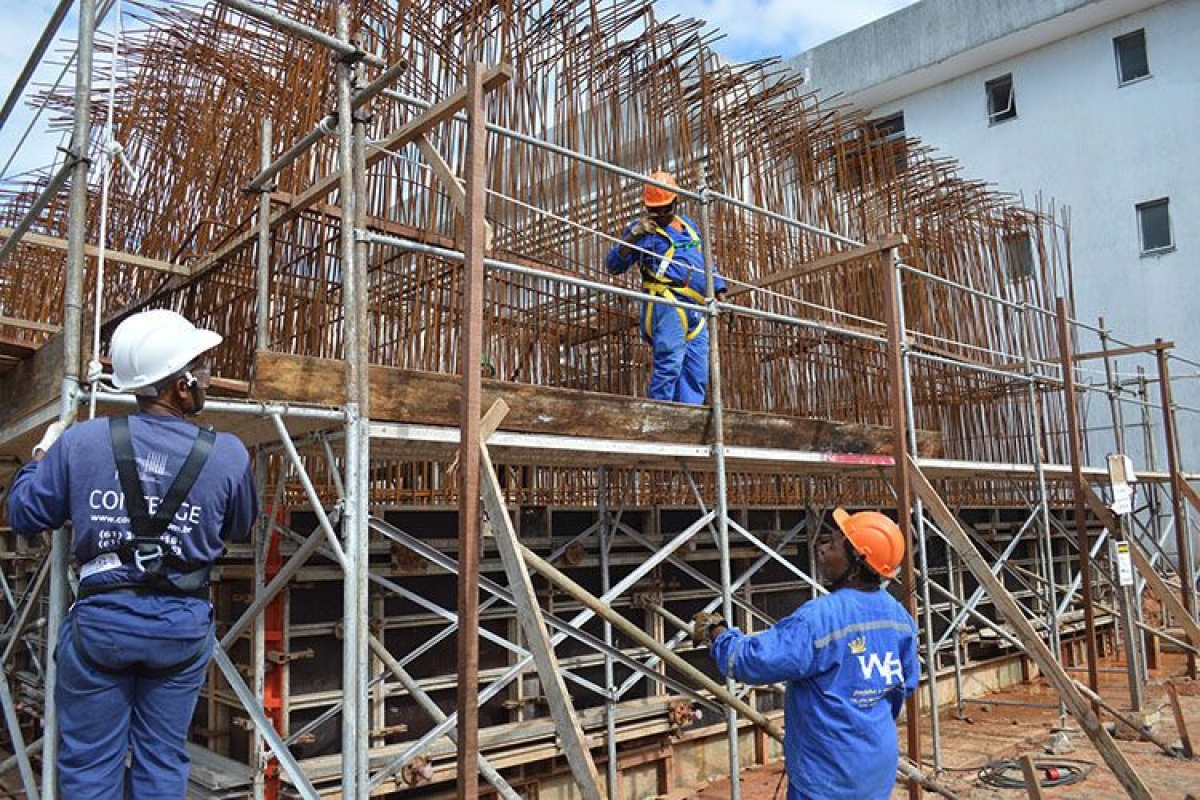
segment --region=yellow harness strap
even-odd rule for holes
[[[647,293],[674,301],[678,301],[677,294],[700,305],[705,303],[706,297],[689,286],[675,286],[664,277],[677,249],[675,242],[662,227],[656,227],[656,233],[667,239],[670,245],[660,260],[657,269],[653,271],[643,268],[643,288]],[[679,314],[686,341],[691,341],[704,329],[705,319],[702,315],[693,329],[689,327],[687,312],[682,308],[676,306],[674,310]],[[652,322],[655,304],[646,302],[642,322],[642,332],[647,339],[652,338]],[[691,246],[699,246],[699,237],[691,226],[680,217],[676,217],[692,239]]]

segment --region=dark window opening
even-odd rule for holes
[[[1005,267],[1008,280],[1015,282],[1027,279],[1034,275],[1034,260],[1031,236],[1025,231],[1004,236],[1003,248]]]
[[[1120,84],[1132,82],[1150,75],[1144,28],[1128,34],[1114,38],[1113,42]]]
[[[1169,211],[1169,198],[1165,198],[1136,205],[1141,241],[1141,253],[1152,253],[1170,249],[1174,246],[1171,231]]]
[[[907,170],[908,164],[903,111],[888,116],[863,122],[860,127],[854,128],[843,137],[842,144],[834,153],[835,179],[839,190],[845,191],[863,187],[867,181],[882,182],[893,180]]]
[[[988,81],[985,85],[988,105],[989,122],[993,124],[1015,118],[1017,113],[1012,75],[1010,74]]]

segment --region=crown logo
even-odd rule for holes
[[[866,649],[866,644],[865,637],[859,637],[849,642],[849,648],[852,653],[857,655],[865,653]]]

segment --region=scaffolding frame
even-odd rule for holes
[[[540,451],[569,450],[593,441],[499,433],[489,442],[481,407],[478,371],[464,366],[462,423],[457,430],[373,423],[370,418],[366,333],[355,321],[364,318],[368,247],[375,246],[405,247],[457,261],[458,253],[369,231],[363,220],[363,207],[355,198],[362,195],[366,172],[364,129],[352,90],[354,63],[366,57],[350,38],[343,2],[336,34],[332,37],[259,9],[268,21],[288,33],[302,35],[327,46],[343,56],[336,66],[341,197],[344,224],[340,240],[347,290],[344,294],[348,369],[346,404],[339,410],[249,402],[211,401],[212,412],[267,418],[278,435],[280,448],[303,485],[312,511],[320,518],[319,530],[309,535],[268,583],[266,579],[267,540],[285,529],[269,515],[260,526],[254,561],[256,590],[253,604],[227,632],[214,652],[214,661],[255,726],[254,751],[260,767],[276,759],[301,797],[317,797],[319,792],[274,726],[264,707],[262,676],[267,658],[261,612],[311,556],[320,553],[333,560],[344,575],[342,749],[339,789],[344,796],[362,797],[386,783],[393,773],[415,762],[435,739],[452,731],[457,720],[463,721],[455,745],[461,796],[476,796],[477,790],[467,777],[478,775],[475,765],[505,798],[516,793],[481,754],[472,712],[488,691],[499,691],[504,685],[498,681],[476,696],[479,676],[478,650],[468,648],[484,630],[479,628],[478,600],[460,593],[457,613],[442,608],[437,611],[460,630],[459,683],[467,688],[459,693],[459,713],[438,719],[433,707],[425,706],[438,724],[427,734],[372,773],[371,719],[387,693],[372,697],[369,690],[381,684],[371,673],[370,653],[376,660],[375,667],[397,678],[414,697],[420,698],[420,683],[405,677],[404,660],[397,660],[364,622],[373,616],[367,591],[368,582],[388,582],[370,571],[369,532],[373,529],[416,550],[420,540],[386,529],[368,510],[371,441],[417,441],[426,436],[444,447],[459,446],[463,497],[471,502],[459,510],[460,528],[459,563],[444,559],[440,566],[459,573],[459,586],[472,591],[479,587],[513,604],[531,625],[551,625],[563,635],[581,636],[604,657],[605,685],[586,687],[607,697],[603,710],[609,798],[616,796],[617,740],[615,728],[619,699],[631,686],[615,686],[613,664],[638,665],[641,675],[658,681],[711,708],[713,703],[709,696],[653,670],[668,655],[660,652],[643,664],[612,644],[614,624],[620,615],[605,615],[603,642],[583,635],[584,612],[565,622],[539,607],[534,593],[508,599],[504,590],[482,578],[477,558],[479,532],[470,530],[479,517],[474,511],[481,478],[485,483],[482,493],[494,523],[507,515],[502,491],[487,454],[489,444]],[[893,458],[842,461],[814,454],[727,446],[723,438],[720,353],[716,321],[724,314],[760,316],[790,324],[814,326],[831,334],[881,340],[857,330],[799,318],[792,319],[717,301],[712,290],[713,266],[710,253],[705,252],[709,288],[706,309],[714,339],[712,343],[712,384],[713,440],[709,445],[687,448],[664,446],[636,447],[632,442],[614,442],[611,450],[683,465],[683,469],[708,462],[716,480],[716,508],[706,509],[700,492],[692,482],[699,508],[696,521],[668,545],[655,545],[651,558],[615,585],[609,572],[612,540],[622,525],[609,522],[623,512],[601,505],[597,510],[598,523],[587,535],[599,535],[604,587],[602,600],[616,601],[649,571],[673,558],[675,549],[691,541],[703,529],[713,534],[719,555],[719,598],[724,616],[755,613],[753,605],[740,600],[735,595],[758,571],[755,567],[734,578],[731,561],[731,528],[762,552],[755,564],[784,563],[817,592],[813,578],[786,561],[778,552],[735,521],[728,502],[727,476],[733,463],[763,462],[771,469],[819,469],[837,473],[890,472],[898,509],[914,509],[913,514],[899,513],[900,522],[910,540],[918,543],[917,553],[908,547],[904,576],[910,610],[917,616],[917,591],[921,596],[921,627],[930,679],[931,706],[937,707],[937,656],[949,636],[955,636],[954,669],[957,676],[963,667],[956,630],[968,616],[987,621],[974,609],[978,601],[953,598],[963,609],[936,644],[933,639],[931,589],[939,585],[931,580],[925,532],[956,541],[964,560],[979,552],[955,521],[924,476],[931,473],[946,478],[973,476],[982,467],[1018,479],[1034,479],[1037,489],[1036,508],[1021,528],[1022,534],[1037,521],[1041,560],[1047,571],[1043,578],[1045,626],[1051,649],[1059,650],[1059,620],[1070,605],[1075,583],[1082,583],[1090,689],[1096,691],[1096,623],[1092,617],[1095,589],[1085,508],[1099,517],[1116,537],[1124,528],[1103,515],[1086,483],[1100,481],[1102,476],[1083,467],[1081,424],[1071,421],[1072,456],[1069,476],[1061,465],[1045,465],[1039,457],[1033,465],[980,465],[917,457],[916,427],[912,423],[912,363],[918,359],[947,360],[915,349],[904,321],[903,276],[948,281],[902,264],[896,253],[897,244],[882,249],[885,274],[883,284],[888,294],[887,342],[893,371],[891,395],[895,450]],[[60,418],[72,419],[77,405],[86,395],[107,402],[122,402],[99,391],[82,392],[80,376],[69,366],[77,364],[82,323],[82,287],[87,186],[88,105],[94,1],[81,0],[77,103],[71,160],[71,221],[68,248],[71,275],[65,299],[66,369],[62,385]],[[1145,475],[1157,495],[1162,484],[1167,483],[1183,589],[1178,608],[1190,630],[1195,628],[1195,597],[1191,587],[1191,531],[1184,503],[1200,506],[1179,467],[1167,362],[1169,349],[1161,340],[1148,350],[1157,356],[1161,394],[1160,409],[1167,442],[1168,472]],[[483,258],[485,221],[482,149],[476,146],[467,168],[464,212],[471,232],[462,256],[468,276],[468,335],[464,337],[462,365],[478,364],[482,326],[482,269],[522,269],[547,281],[573,281],[562,275]],[[6,584],[4,589],[15,623],[6,644],[5,663],[20,642],[32,650],[37,643],[24,637],[25,629],[39,627],[30,620],[41,587],[48,582],[49,608],[45,621],[43,642],[53,642],[64,611],[69,586],[65,535],[53,535],[50,559],[19,601]],[[43,676],[46,700],[41,795],[27,757],[32,745],[25,745],[7,680],[0,692],[9,733],[16,747],[15,755],[28,796],[55,797],[53,770],[55,748],[53,703],[54,665],[47,652]],[[305,445],[323,448],[331,466],[331,474],[338,475],[333,445],[342,447],[345,466],[340,482],[341,498],[337,504],[342,532],[340,539],[306,470],[306,466],[284,419],[319,423],[340,422],[340,430],[334,436],[304,431]],[[1029,392],[1035,435],[1038,430],[1036,391],[1060,384],[1070,398],[1075,395],[1070,326],[1079,324],[1069,319],[1061,299],[1056,313],[1028,306],[1020,308],[1022,315],[1055,313],[1064,347],[1060,379],[1045,375],[1042,365],[1031,365],[1027,352],[1023,372],[1004,372],[963,359],[954,363],[961,368],[999,374],[1025,383]],[[1051,506],[1047,482],[1052,477],[1073,483],[1079,572],[1072,577],[1068,568],[1064,583],[1070,584],[1060,604],[1053,548]],[[487,80],[478,64],[472,71],[462,98],[472,138],[477,144],[486,124],[483,97]],[[269,314],[266,276],[269,256],[270,209],[265,189],[258,222],[260,310]],[[710,203],[730,202],[752,212],[783,217],[767,209],[702,188],[697,192],[680,192],[701,203],[701,229],[706,241],[711,230]],[[252,625],[254,686],[248,686],[227,654],[227,648]],[[742,764],[738,738],[737,687],[731,680],[724,688],[728,694],[723,711],[728,734],[729,764]],[[521,645],[516,637],[503,643],[522,659],[507,673],[518,679],[527,660],[548,656],[554,665],[554,640]],[[920,705],[915,695],[908,705],[908,758],[920,765]],[[510,585],[526,564],[542,570],[535,552],[515,548],[501,559],[510,571]],[[571,763],[585,796],[599,796],[599,781],[595,766]],[[1163,591],[1161,581],[1154,582],[1153,560],[1161,555],[1157,537],[1151,536],[1155,552],[1146,558],[1135,539],[1135,551],[1150,568],[1142,577],[1157,592]],[[270,135],[264,130],[263,169],[255,183],[266,188],[273,170],[281,169],[280,160],[270,164]],[[866,251],[871,246],[784,216],[789,222]],[[1037,653],[1044,648],[1040,633],[1018,630],[1017,643]],[[591,762],[581,730],[564,748],[570,758],[572,751],[584,762]],[[1071,709],[1086,724],[1091,718],[1068,686],[1056,687],[1074,703]],[[582,154],[574,154],[605,170],[640,179],[636,174]],[[989,573],[1009,570],[1010,548],[985,569]],[[941,767],[936,713],[931,716],[935,765]],[[587,289],[622,294],[614,286],[577,280],[573,282]],[[266,792],[263,768],[255,771],[253,794],[257,799]],[[960,284],[955,288],[1002,304],[1011,302]],[[1126,784],[1132,796],[1146,796],[1134,773]],[[221,0],[226,4],[252,14],[257,7],[241,0]],[[742,703],[744,714],[770,731],[772,722],[755,718],[755,709]],[[1034,610],[1011,606],[1012,619],[1026,620]],[[1189,632],[1191,659],[1188,667],[1194,674],[1196,638]],[[1143,536],[1160,525],[1156,514],[1142,527]],[[545,683],[557,668],[543,665],[538,671]],[[1141,667],[1133,666],[1130,676],[1135,685],[1143,679]],[[1126,646],[1137,653],[1140,642],[1127,634]],[[656,616],[681,627],[663,607]],[[565,669],[563,676],[582,685],[587,681]],[[439,553],[430,548],[420,555],[436,563]],[[1103,350],[1107,351],[1109,335],[1101,322]],[[992,587],[993,598],[1007,596],[1006,589]],[[282,473],[273,509],[284,492]],[[567,719],[578,719],[566,698]],[[684,640],[682,629],[671,640],[677,645]],[[1074,420],[1074,402],[1068,401],[1068,416]],[[1119,443],[1124,428],[1114,419]],[[1014,550],[1021,538],[1019,533],[1009,543]],[[1104,353],[1105,369],[1110,370],[1110,354]],[[920,795],[920,784],[911,784],[914,796]],[[386,587],[403,595],[403,586]],[[603,481],[608,465],[598,467]],[[51,182],[55,191],[65,180]],[[789,542],[799,527],[781,541]],[[997,627],[1000,636],[1013,634]],[[963,703],[960,683],[957,702]],[[10,245],[21,235],[17,232],[10,239]],[[740,795],[734,780],[734,798]],[[1143,402],[1147,414],[1152,404]],[[464,783],[473,789],[465,794]],[[481,456],[485,468],[479,472]],[[919,487],[914,497],[914,480]],[[709,687],[720,698],[722,693]]]

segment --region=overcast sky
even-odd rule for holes
[[[910,4],[914,0],[659,0],[657,7],[660,19],[678,15],[702,18],[726,35],[712,45],[721,55],[733,60],[748,60],[773,55],[789,57]],[[0,97],[6,98],[59,0],[0,0],[0,9],[5,17],[4,31],[0,38]],[[46,133],[40,124],[4,175],[10,177],[25,170],[46,166],[51,162],[62,135]],[[46,64],[35,74],[35,84],[48,85],[58,76],[68,43],[76,39],[77,23],[72,14],[60,29],[58,40],[46,59],[58,65]],[[24,99],[0,130],[0,170],[8,162],[31,117]],[[96,69],[107,70],[108,52],[96,52]],[[38,89],[36,85],[26,89],[26,97]]]

